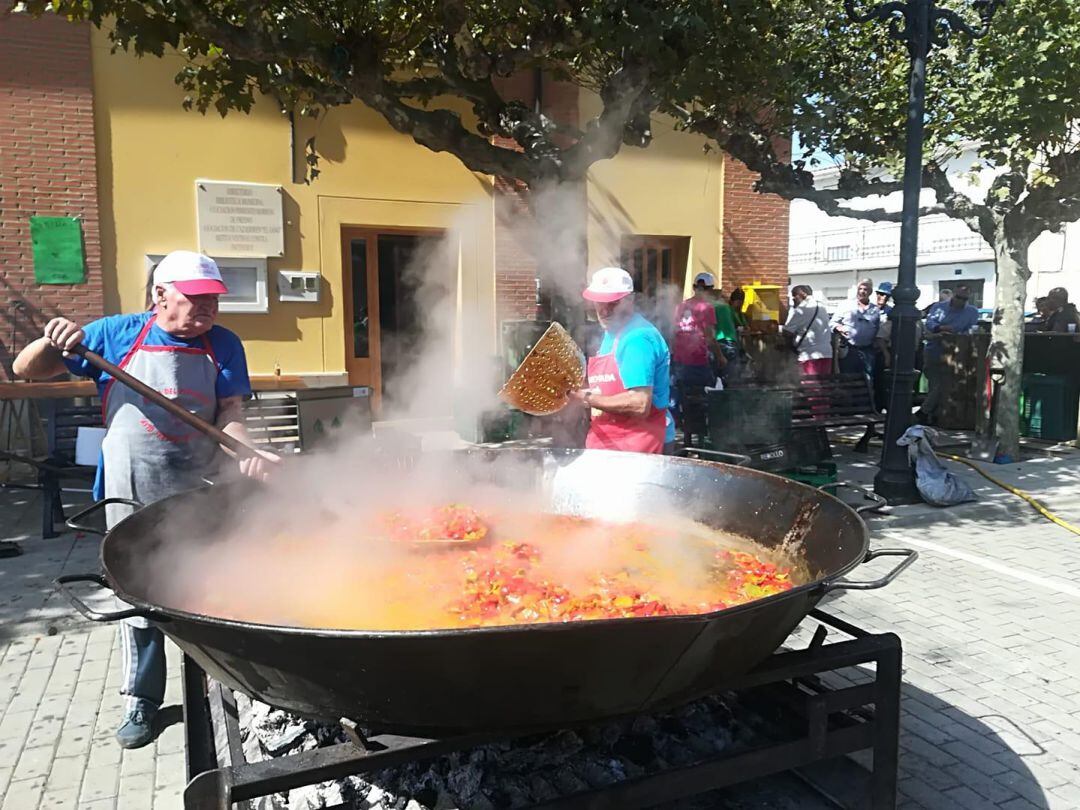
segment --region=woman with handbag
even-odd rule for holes
[[[832,372],[832,337],[828,313],[824,305],[818,303],[813,296],[813,289],[808,285],[797,285],[791,289],[791,305],[783,329],[792,341],[792,347],[796,354],[802,376],[816,376],[827,375]]]

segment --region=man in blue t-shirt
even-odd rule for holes
[[[665,340],[658,330],[634,309],[633,282],[629,274],[621,268],[609,267],[596,271],[583,295],[595,308],[598,319],[605,332],[598,354],[588,360],[587,388],[572,394],[572,398],[592,409],[593,416],[586,442],[586,448],[652,453],[670,452],[674,441],[674,426],[668,409],[670,402],[670,354]]]
[[[95,489],[96,497],[124,498],[147,504],[202,485],[204,476],[213,474],[220,455],[218,444],[180,420],[70,352],[79,343],[240,441],[250,444],[243,421],[242,400],[251,393],[243,347],[235,334],[216,324],[219,294],[227,292],[216,263],[206,256],[186,251],[173,251],[154,268],[151,311],[107,317],[81,327],[66,318],[54,318],[45,326],[44,335],[25,348],[13,362],[16,375],[30,379],[47,379],[68,371],[96,380],[107,427]],[[164,697],[165,677],[164,639],[160,631],[141,619],[131,619],[121,625],[125,668],[121,692],[128,697],[126,716],[116,735],[122,747],[133,748],[148,744],[154,737],[153,719]],[[276,458],[269,453],[239,461],[242,474],[265,480]],[[131,512],[130,507],[111,503],[105,515],[109,528]]]
[[[937,422],[939,405],[951,393],[954,373],[943,360],[942,334],[970,334],[977,330],[979,318],[978,309],[969,304],[970,290],[966,285],[956,286],[950,300],[936,303],[931,306],[925,322],[924,374],[927,378],[928,388],[927,396],[915,415],[915,420],[922,424],[932,425]]]

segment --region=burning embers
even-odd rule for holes
[[[311,810],[342,805],[368,809],[431,810],[514,808],[557,799],[588,790],[605,788],[626,780],[714,757],[730,749],[737,735],[743,735],[726,700],[712,695],[669,712],[601,723],[576,731],[564,730],[475,747],[431,760],[298,789],[252,802],[255,810]],[[236,695],[244,750],[250,763],[347,740],[340,726],[303,719]]]

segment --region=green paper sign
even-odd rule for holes
[[[51,217],[31,216],[30,225],[35,279],[38,284],[77,284],[85,282],[85,262],[80,220],[68,217]]]

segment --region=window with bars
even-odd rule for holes
[[[689,237],[634,236],[623,238],[620,264],[632,275],[636,291],[648,297],[655,297],[665,286],[673,286],[681,291],[684,286],[689,243]]]
[[[638,308],[667,338],[673,331],[673,316],[676,305],[681,300],[685,282],[690,238],[675,236],[632,236],[623,238],[621,249],[621,266],[629,272],[633,279],[635,290],[639,295]]]
[[[826,262],[832,262],[847,261],[852,258],[852,245],[835,245],[826,248],[825,256]]]

